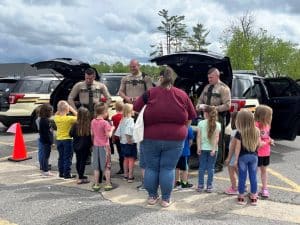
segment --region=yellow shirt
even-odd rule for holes
[[[69,136],[69,132],[73,124],[76,122],[77,118],[76,116],[66,116],[68,115],[63,116],[59,115],[55,115],[54,118],[55,123],[57,128],[56,139],[56,140],[60,140],[73,139]]]

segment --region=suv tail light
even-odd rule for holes
[[[246,104],[246,100],[232,100],[231,103],[231,107],[230,112],[240,111],[240,109],[244,107]]]
[[[9,95],[9,102],[10,104],[14,104],[18,101],[17,100],[22,98],[26,95],[25,94],[13,93]]]

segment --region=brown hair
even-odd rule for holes
[[[96,115],[97,116],[105,114],[108,110],[108,107],[106,103],[100,102],[102,103],[99,103],[94,106],[94,110]]]
[[[253,114],[247,109],[242,109],[242,110],[238,112],[236,120],[236,125],[239,132],[241,133],[242,141],[243,146],[248,150],[253,152],[256,151],[257,147],[258,147],[260,134],[258,128],[255,127],[255,123]]]
[[[117,112],[121,112],[123,109],[124,103],[121,101],[116,101],[115,106],[115,108]]]
[[[208,115],[208,121],[207,132],[207,136],[210,142],[213,143],[215,136],[216,127],[216,123],[218,119],[218,113],[215,106],[207,106],[205,109],[205,111]]]
[[[44,104],[40,107],[40,108],[38,113],[39,117],[44,118],[49,118],[51,117],[53,112],[53,108],[50,104],[46,103]]]
[[[159,75],[162,77],[163,77],[161,82],[160,86],[164,87],[168,87],[169,85],[173,85],[174,81],[175,75],[174,71],[169,67],[166,67],[162,70],[161,70]]]
[[[272,120],[272,116],[273,112],[272,108],[266,105],[260,105],[256,108],[254,116],[255,120],[256,121],[260,123],[260,126],[265,127],[263,126],[271,125]]]
[[[77,119],[77,135],[80,136],[86,136],[90,135],[90,113],[88,109],[84,107],[80,107],[78,110]]]

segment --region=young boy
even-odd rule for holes
[[[188,182],[188,164],[190,153],[190,146],[192,145],[194,136],[193,131],[191,126],[189,126],[188,129],[188,133],[184,143],[183,151],[181,157],[180,157],[176,167],[176,179],[175,188],[177,188],[181,186],[181,188],[190,188],[194,185],[189,183]]]
[[[100,171],[105,171],[106,184],[103,189],[106,191],[112,190],[111,179],[110,181],[111,158],[111,151],[109,141],[109,139],[112,135],[114,129],[106,119],[108,115],[108,106],[104,103],[100,103],[95,106],[95,110],[96,118],[92,120],[91,125],[91,134],[93,142],[93,150],[92,157],[93,161],[92,163],[94,170],[94,176],[95,182],[92,188],[95,191],[99,191],[100,189],[99,181]]]

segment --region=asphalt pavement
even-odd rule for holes
[[[57,152],[54,147],[51,153],[50,161],[52,165],[52,173],[56,175],[47,179],[40,175],[39,166],[37,160],[37,150],[34,138],[26,142],[28,153],[33,159],[20,162],[9,162],[6,156],[1,155],[0,164],[0,224],[28,224],[32,225],[39,224],[174,224],[275,224],[300,224],[300,192],[299,185],[291,178],[281,175],[276,167],[278,162],[271,166],[270,183],[271,198],[267,200],[259,200],[257,206],[246,205],[242,206],[236,204],[236,197],[228,196],[223,193],[229,184],[226,168],[223,172],[215,174],[215,189],[213,193],[196,193],[195,188],[174,190],[172,197],[173,204],[168,208],[163,208],[158,204],[152,207],[146,204],[147,192],[139,191],[135,187],[140,183],[141,177],[137,164],[135,170],[135,182],[130,184],[123,180],[121,176],[115,174],[118,169],[117,156],[113,154],[112,179],[114,190],[106,192],[102,189],[98,192],[92,192],[91,183],[78,185],[76,179],[70,180],[59,179],[57,175]],[[0,152],[7,151],[12,148],[11,141],[13,137],[9,136],[0,145]],[[193,170],[190,176],[190,183],[197,184],[197,171]],[[87,165],[87,173],[91,181],[93,180],[91,167]],[[284,157],[293,157],[292,153]],[[299,173],[294,176],[299,177]],[[73,164],[73,173],[75,173]]]

